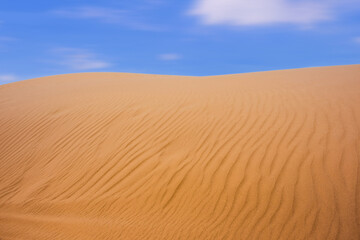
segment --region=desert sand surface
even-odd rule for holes
[[[0,86],[0,239],[123,239],[127,240],[156,239],[297,239],[333,239],[360,240],[360,65],[351,65],[205,77],[193,77],[116,73],[87,73],[60,75],[33,79]]]

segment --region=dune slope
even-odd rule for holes
[[[207,77],[190,77],[110,73],[91,73],[60,75],[29,80],[0,86],[0,239],[234,239],[360,239],[360,65],[353,65]]]

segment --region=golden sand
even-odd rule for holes
[[[191,77],[112,73],[88,73],[61,75],[34,79],[0,86],[0,239],[123,239],[127,240],[160,239],[275,239],[315,239],[324,240],[333,239],[360,240],[360,65],[352,65],[206,77]]]

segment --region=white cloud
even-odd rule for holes
[[[107,62],[99,59],[98,58],[95,54],[85,49],[69,48],[56,48],[58,49],[53,49],[52,52],[56,55],[58,59],[55,63],[68,67],[69,69],[83,71],[81,70],[86,70],[99,69],[106,68],[110,66],[110,63]]]
[[[9,43],[12,42],[17,41],[18,39],[11,37],[4,36],[0,36],[0,51],[2,51],[6,50]]]
[[[65,17],[74,18],[92,19],[96,19],[104,22],[108,22],[112,23],[121,21],[126,11],[122,10],[106,8],[96,7],[77,7],[79,8],[75,8],[64,10],[58,10],[54,11],[54,13]]]
[[[53,14],[64,17],[78,19],[90,19],[105,23],[118,24],[130,28],[140,30],[159,31],[163,29],[153,25],[139,20],[137,14],[134,12],[129,10],[110,8],[102,7],[84,6],[82,7],[71,8],[52,11]]]
[[[18,77],[16,75],[12,74],[0,74],[0,83],[5,82],[12,82],[18,80]]]
[[[178,54],[174,53],[164,53],[166,54],[161,54],[158,56],[160,60],[169,61],[178,60],[182,58],[182,56]]]
[[[342,4],[349,4],[354,0],[344,0],[341,2],[338,0],[296,0],[298,1],[290,0],[195,0],[195,3],[189,13],[189,14],[200,17],[202,24],[213,25],[219,24],[240,26],[253,25],[285,24],[308,25],[327,20],[330,20],[334,18],[334,12],[336,7],[342,6]]]
[[[4,36],[0,36],[0,41],[9,42],[18,40],[16,38]]]

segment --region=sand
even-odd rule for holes
[[[360,238],[360,65],[352,65],[205,77],[193,77],[114,73],[88,73],[61,75],[28,80],[0,86],[0,239],[130,239],[275,239],[343,239],[348,240]]]

